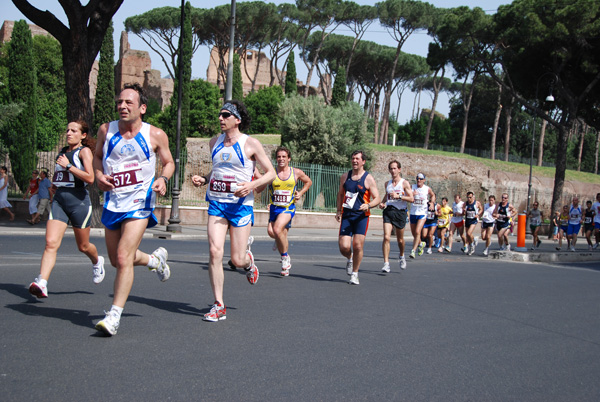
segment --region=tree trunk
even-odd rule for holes
[[[502,105],[501,101],[502,97],[502,86],[498,84],[499,90],[497,100],[497,105],[492,133],[491,144],[491,159],[493,160],[495,159],[496,141],[499,124],[500,119],[502,110]]]
[[[389,117],[391,96],[394,86],[394,80],[395,72],[401,51],[402,46],[404,42],[399,40],[396,50],[395,57],[391,67],[389,76],[388,81],[385,86],[384,95],[384,107],[381,124],[383,127],[387,127],[389,123]]]
[[[379,96],[376,96],[375,103],[374,111],[373,112],[373,116],[375,125],[374,130],[374,143],[378,145],[379,132],[379,128],[380,124],[379,121],[380,105]]]
[[[463,108],[464,114],[463,118],[462,133],[460,153],[464,153],[466,141],[468,126],[468,121],[470,108],[475,86],[475,83],[478,76],[478,72],[475,72],[473,78],[469,92],[467,96],[463,98]],[[467,76],[463,85],[463,95],[464,93],[464,89],[468,76]]]
[[[551,207],[551,211],[561,210],[563,190],[567,160],[567,130],[564,124],[560,124],[557,130],[556,158],[555,163],[555,175],[554,184]]]
[[[583,149],[584,145],[585,135],[587,134],[589,126],[585,123],[582,124],[584,124],[584,128],[585,129],[581,130],[580,139],[579,149],[578,158],[578,165],[577,172],[581,171],[581,165]]]
[[[597,130],[597,139],[595,149],[595,157],[594,170],[594,174],[598,174],[598,160],[600,145],[600,131]]]
[[[537,166],[542,166],[543,160],[544,141],[545,137],[545,132],[548,124],[547,120],[543,119],[542,118],[542,123],[540,132],[540,136],[539,140],[538,149]]]
[[[511,122],[512,116],[512,107],[513,99],[511,96],[510,105],[505,110],[505,144],[504,159],[507,163],[509,161],[510,145]]]
[[[445,73],[445,69],[443,66],[441,69],[441,74],[439,82],[436,83],[436,79],[438,72],[437,70],[433,78],[433,83],[434,95],[431,110],[429,115],[429,119],[427,125],[425,138],[424,143],[424,149],[428,149],[430,135],[438,99]]]

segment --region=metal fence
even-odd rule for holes
[[[312,187],[297,204],[298,208],[302,210],[316,212],[336,212],[336,199],[341,175],[350,169],[306,163],[293,163],[292,166],[303,170],[313,181]],[[195,188],[191,183],[191,177],[196,174],[205,174],[210,171],[210,163],[190,162],[182,158],[183,167],[180,172],[183,184],[180,190],[180,206],[207,206],[205,199],[206,187]],[[481,189],[466,188],[465,183],[444,179],[430,179],[427,184],[440,196],[447,196],[452,203],[452,196],[456,193],[463,194],[469,190],[475,191],[477,199],[484,201],[489,194]],[[37,169],[46,168],[51,178],[53,174],[58,151],[38,153]],[[527,197],[527,191],[518,189],[506,189],[511,199],[519,209],[524,209]],[[532,199],[552,199],[552,189],[534,189],[532,191]],[[255,200],[255,208],[264,209],[268,204],[268,192],[264,190],[261,194],[257,194]],[[167,196],[157,198],[157,202],[161,205],[171,205],[171,191],[175,180],[169,180]],[[19,197],[22,193],[11,177],[9,181],[9,197]],[[0,149],[0,164],[9,166],[9,177],[12,176],[8,154],[5,150]],[[568,203],[574,194],[564,193],[562,203]],[[157,177],[161,174],[160,162],[157,166]],[[371,211],[375,214],[382,214],[377,207]],[[455,152],[449,147],[442,147],[449,152]],[[301,181],[298,189],[302,188]],[[61,149],[60,145],[55,149]]]
[[[305,211],[322,212],[336,212],[336,200],[339,187],[339,181],[342,174],[348,171],[348,169],[336,167],[305,163],[293,163],[292,166],[303,170],[311,179],[313,183],[309,191],[305,194],[303,198],[297,202],[297,207]],[[205,201],[206,187],[197,188],[191,184],[191,177],[202,172],[208,172],[211,166],[202,166],[198,163],[191,163],[187,162],[185,167],[181,172],[181,176],[183,183],[180,193],[180,206],[206,206],[209,204]],[[265,189],[262,193],[255,196],[255,208],[266,208],[269,202],[268,197],[268,193]],[[174,184],[174,180],[171,180],[168,185],[168,195],[164,197],[159,197],[158,202],[163,205],[171,205],[171,198],[170,194]],[[298,190],[302,189],[303,183],[299,181]],[[160,167],[157,167],[157,176],[160,172]]]

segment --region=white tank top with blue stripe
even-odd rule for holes
[[[242,198],[237,197],[233,194],[237,188],[237,183],[248,182],[252,181],[256,162],[251,160],[245,153],[245,145],[249,135],[243,134],[239,137],[237,142],[231,146],[224,146],[225,134],[221,134],[218,138],[212,150],[212,157],[213,167],[206,195],[206,200],[227,203],[234,203],[245,205],[253,206],[254,196],[253,192]]]
[[[155,205],[155,194],[152,190],[152,185],[154,181],[156,165],[156,157],[150,139],[150,127],[149,123],[143,123],[139,133],[133,139],[124,139],[119,132],[118,121],[112,121],[109,126],[103,148],[103,163],[104,173],[112,176],[115,189],[105,193],[104,209],[114,212],[128,212],[143,209],[153,209]]]

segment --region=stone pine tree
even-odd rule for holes
[[[335,107],[340,106],[346,99],[347,94],[346,93],[346,71],[344,67],[340,66],[336,75],[333,88],[332,93],[331,105]]]
[[[99,69],[98,74],[97,85],[94,108],[94,126],[93,133],[96,133],[100,125],[110,121],[115,120],[115,88],[114,84],[115,80],[114,71],[114,52],[113,23],[111,21],[103,41],[100,51]]]
[[[36,120],[37,114],[37,79],[33,49],[32,35],[28,25],[23,19],[15,23],[10,43],[8,49],[8,69],[10,102],[23,105],[23,110],[18,117],[9,122],[5,128],[3,135],[5,142],[8,146],[13,175],[21,190],[26,191],[32,170],[36,168],[37,162]]]
[[[180,42],[181,54],[178,53],[177,64],[178,68],[174,82],[174,91],[171,99],[169,127],[165,130],[169,139],[169,146],[174,159],[180,158],[179,178],[180,189],[182,184],[185,170],[184,167],[187,160],[187,138],[190,132],[189,122],[190,110],[191,67],[191,63],[193,51],[192,45],[193,41],[192,35],[191,8],[189,0],[184,7],[184,19],[183,30],[180,34]],[[182,86],[181,113],[180,140],[180,155],[176,155],[176,144],[178,105],[179,84]],[[182,67],[182,71],[181,82],[179,82],[179,68]]]
[[[297,78],[295,62],[294,57],[294,53],[295,52],[291,51],[288,58],[287,66],[287,70],[285,78],[285,88],[284,88],[286,96],[290,96],[298,93],[297,84]]]
[[[241,62],[239,54],[234,54],[233,67],[233,71],[232,94],[232,99],[243,100],[244,97],[243,92],[243,85],[241,69]]]
[[[61,43],[67,100],[67,119],[71,121],[82,118],[91,125],[93,124],[89,92],[89,77],[91,69],[100,49],[107,28],[113,16],[125,0],[116,0],[88,1],[84,6],[80,0],[58,0],[65,13],[68,21],[66,24],[49,11],[43,11],[31,5],[30,1],[22,0],[13,0],[14,5],[32,22],[46,30]]]

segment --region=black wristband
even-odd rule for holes
[[[169,179],[168,178],[164,176],[162,176],[158,177],[164,179],[166,185],[167,184],[168,184]]]

